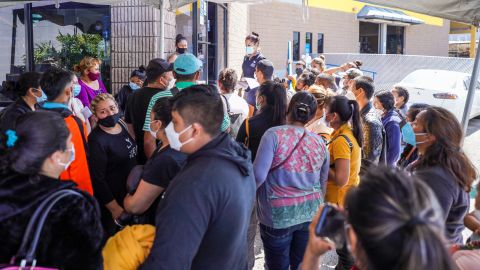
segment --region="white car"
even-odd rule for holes
[[[425,103],[431,105],[442,107],[452,112],[461,123],[465,106],[471,75],[472,74],[445,70],[440,70],[420,69],[414,71],[406,76],[398,85],[406,88],[409,92],[409,105],[415,103]],[[470,119],[480,115],[480,83],[477,82],[475,95],[470,115]]]

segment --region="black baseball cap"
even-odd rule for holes
[[[151,80],[155,80],[160,76],[166,72],[173,71],[173,65],[167,61],[163,59],[159,58],[155,58],[151,60],[150,60],[146,70],[147,79],[151,81]]]

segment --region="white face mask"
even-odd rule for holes
[[[181,132],[177,133],[174,128],[173,122],[170,122],[165,129],[165,132],[169,142],[171,148],[175,150],[180,151],[181,147],[190,142],[194,140],[191,138],[186,141],[182,143],[179,138],[181,134],[182,134],[189,130],[192,126],[193,125],[190,125],[183,130]]]
[[[66,162],[68,163],[64,163],[59,160],[57,160],[57,162],[59,165],[64,167],[64,170],[68,170],[67,169],[75,159],[75,150],[73,144],[72,145],[72,146],[70,150],[66,150],[72,153],[71,154],[70,159]]]
[[[171,90],[174,86],[175,88],[176,79],[174,79],[172,78],[169,82],[168,86],[167,86],[166,90]]]
[[[149,131],[152,137],[154,137],[156,140],[156,138],[158,131],[159,130],[155,131],[153,131],[150,127]]]

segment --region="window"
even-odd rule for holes
[[[324,34],[322,33],[318,33],[317,46],[317,53],[322,54],[320,53],[324,53]]]
[[[359,34],[360,49],[360,53],[370,53],[374,54],[379,53],[379,24],[364,22],[360,22],[359,25],[360,25]]]
[[[300,58],[300,32],[293,32],[293,59],[294,61],[298,61]]]
[[[404,27],[402,26],[396,26],[388,25],[387,28],[387,42],[386,47],[387,45],[386,52],[388,54],[403,54],[404,46]]]
[[[307,31],[305,38],[305,54],[311,54],[312,52],[312,33],[308,32]]]
[[[52,66],[56,66],[71,70],[85,55],[94,56],[102,60],[101,73],[102,80],[108,90],[110,87],[110,5],[95,5],[70,2],[62,2],[58,9],[54,5],[59,1],[38,1],[32,4],[31,19],[33,26],[33,50],[27,53],[33,56],[33,70],[40,72],[46,71]],[[0,66],[0,82],[16,80],[20,74],[26,71],[26,47],[27,42],[25,31],[24,4],[0,8],[0,17],[4,19],[4,23],[0,24],[0,48],[0,59],[4,65]]]

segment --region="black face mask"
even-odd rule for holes
[[[177,48],[177,50],[176,50],[178,54],[184,54],[186,52],[186,48]]]
[[[121,117],[121,115],[120,113],[116,113],[116,114],[108,116],[107,117],[103,119],[99,119],[98,122],[101,125],[108,128],[114,127],[119,121]]]
[[[296,68],[295,73],[296,71],[297,76],[299,76],[303,73],[303,69],[301,68]]]

